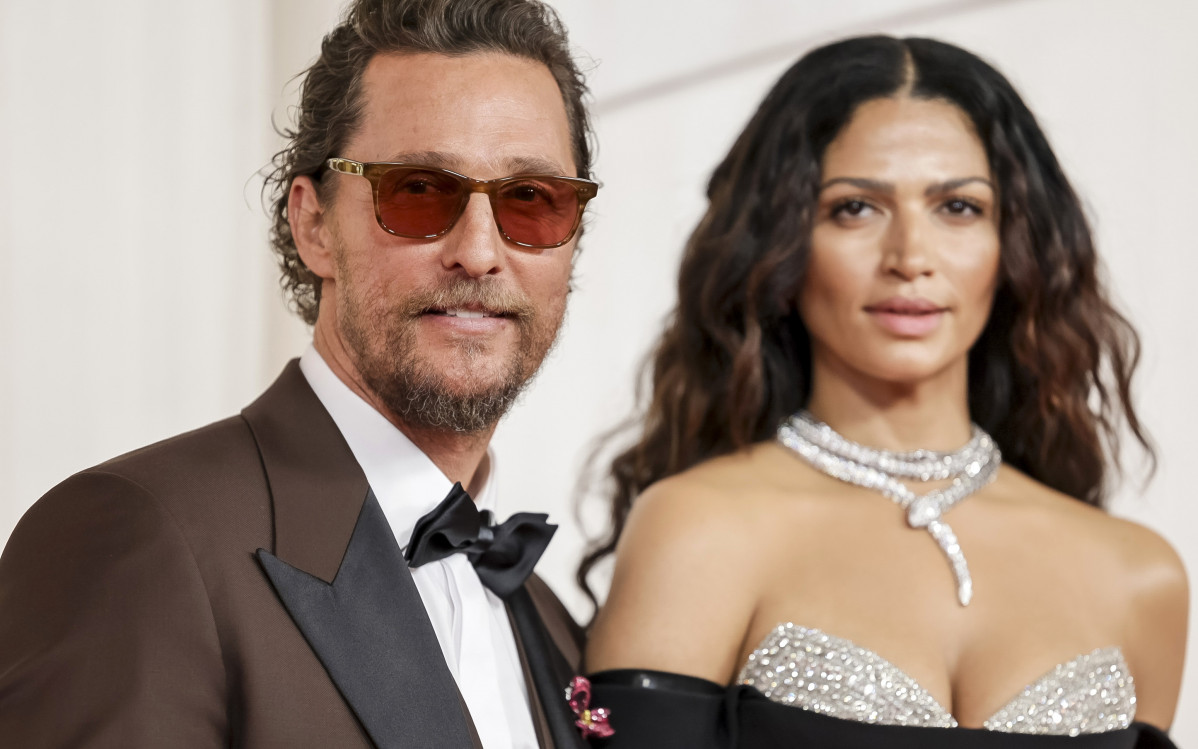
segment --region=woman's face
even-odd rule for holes
[[[994,295],[999,261],[997,197],[984,148],[965,113],[946,101],[899,97],[866,101],[826,150],[810,261],[801,291],[799,311],[811,335],[815,371],[833,370],[897,384],[916,384],[958,368],[965,376],[968,350],[984,329]]]

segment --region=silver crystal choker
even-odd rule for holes
[[[941,518],[950,508],[994,480],[1001,462],[1001,453],[989,435],[973,424],[971,440],[963,447],[951,452],[921,450],[898,452],[866,447],[847,439],[805,411],[799,411],[778,427],[777,437],[782,444],[794,451],[817,470],[842,481],[880,492],[907,511],[907,522],[911,528],[926,528],[948,559],[956,579],[960,605],[967,606],[972,596],[972,579],[959,543],[952,528]],[[949,486],[918,495],[903,483],[903,479],[923,482],[952,479]]]

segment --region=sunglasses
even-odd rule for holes
[[[586,179],[545,175],[518,175],[492,180],[477,180],[448,170],[419,165],[383,162],[359,162],[342,158],[329,158],[326,163],[335,172],[365,177],[371,183],[376,219],[381,228],[394,235],[410,238],[436,238],[449,232],[463,213],[471,194],[477,192],[487,194],[498,230],[505,239],[519,246],[539,249],[558,247],[569,241],[577,232],[586,203],[597,195],[599,184]]]

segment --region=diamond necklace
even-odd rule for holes
[[[817,470],[842,481],[880,492],[907,511],[907,522],[911,528],[926,528],[946,556],[956,579],[959,604],[966,607],[972,598],[972,579],[959,543],[950,526],[942,520],[942,515],[959,502],[993,481],[1001,462],[1001,453],[989,435],[976,425],[972,427],[972,437],[964,447],[952,452],[921,450],[899,452],[870,448],[848,440],[805,410],[793,415],[778,428],[777,437],[782,444],[794,451]],[[951,479],[950,486],[918,495],[903,483],[901,479],[928,481]]]

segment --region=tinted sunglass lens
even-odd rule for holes
[[[578,193],[569,182],[551,178],[522,178],[503,184],[494,201],[497,222],[504,234],[513,241],[534,246],[552,246],[562,242],[573,232],[578,216]]]
[[[378,208],[383,224],[392,231],[408,237],[431,237],[445,231],[457,216],[462,202],[463,185],[451,175],[436,171],[406,168],[394,168],[383,174],[378,184]]]

